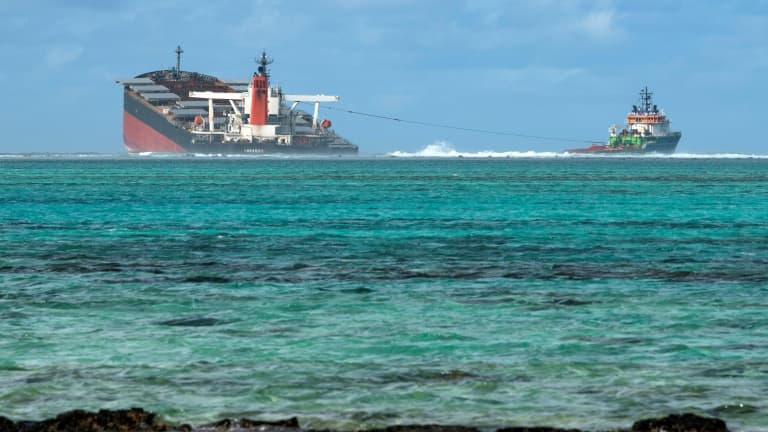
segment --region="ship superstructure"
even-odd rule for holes
[[[181,47],[176,47],[177,63],[175,68],[150,72],[131,78],[117,80],[124,88],[124,142],[128,152],[179,152],[183,153],[244,154],[298,153],[309,154],[356,154],[359,148],[334,132],[328,119],[319,120],[319,103],[338,102],[339,96],[284,94],[280,86],[270,86],[268,65],[272,63],[264,51],[257,61],[259,67],[250,80],[222,80],[209,75],[181,70]],[[314,114],[297,109],[298,103],[314,103]]]
[[[640,91],[640,101],[638,105],[633,105],[626,118],[626,124],[619,131],[619,126],[613,124],[609,129],[609,138],[606,144],[594,144],[585,148],[566,150],[570,153],[656,153],[669,154],[674,153],[682,132],[670,130],[670,121],[663,111],[659,109],[657,105],[653,104],[652,97],[653,93],[646,87]]]

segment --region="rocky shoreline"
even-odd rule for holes
[[[38,421],[16,421],[0,416],[0,432],[57,432],[62,431],[111,432],[252,432],[338,432],[331,430],[322,430],[302,429],[296,417],[279,421],[261,421],[244,418],[240,419],[225,419],[213,423],[197,426],[185,424],[167,424],[162,422],[155,413],[149,412],[141,408],[133,408],[125,410],[102,410],[95,412],[76,410],[63,413],[49,419]],[[693,414],[671,414],[661,418],[638,420],[629,429],[621,429],[616,432],[729,432],[725,422],[716,418],[703,417]],[[477,428],[466,426],[428,424],[424,425],[398,425],[356,432],[482,432]],[[551,427],[518,427],[499,428],[494,432],[582,432],[578,429],[563,429]]]

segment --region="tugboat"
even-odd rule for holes
[[[618,125],[612,125],[609,129],[610,136],[607,144],[595,143],[588,147],[565,150],[569,153],[594,154],[643,154],[648,153],[673,154],[681,137],[681,131],[670,131],[670,122],[664,111],[659,109],[652,101],[652,94],[646,86],[640,93],[640,105],[633,105],[632,110],[626,117],[627,124],[619,131]]]

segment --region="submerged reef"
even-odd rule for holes
[[[197,426],[185,424],[167,424],[161,421],[157,415],[140,408],[132,408],[125,410],[101,410],[97,412],[74,410],[60,414],[53,418],[37,421],[16,421],[0,416],[0,432],[135,432],[307,432],[337,432],[332,430],[317,431],[301,428],[296,417],[278,421],[261,421],[244,418],[240,419],[225,419],[213,423]],[[725,422],[716,418],[701,417],[695,414],[686,413],[670,415],[660,418],[638,420],[628,429],[619,430],[618,432],[729,432]],[[428,424],[424,425],[398,425],[358,432],[482,432],[478,428],[467,426]],[[495,432],[582,432],[578,429],[563,429],[552,427],[517,427],[498,428]]]

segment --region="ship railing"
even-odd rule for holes
[[[196,135],[226,135],[227,133],[223,131],[215,131],[201,130],[203,131],[197,130],[190,130],[189,132]]]

